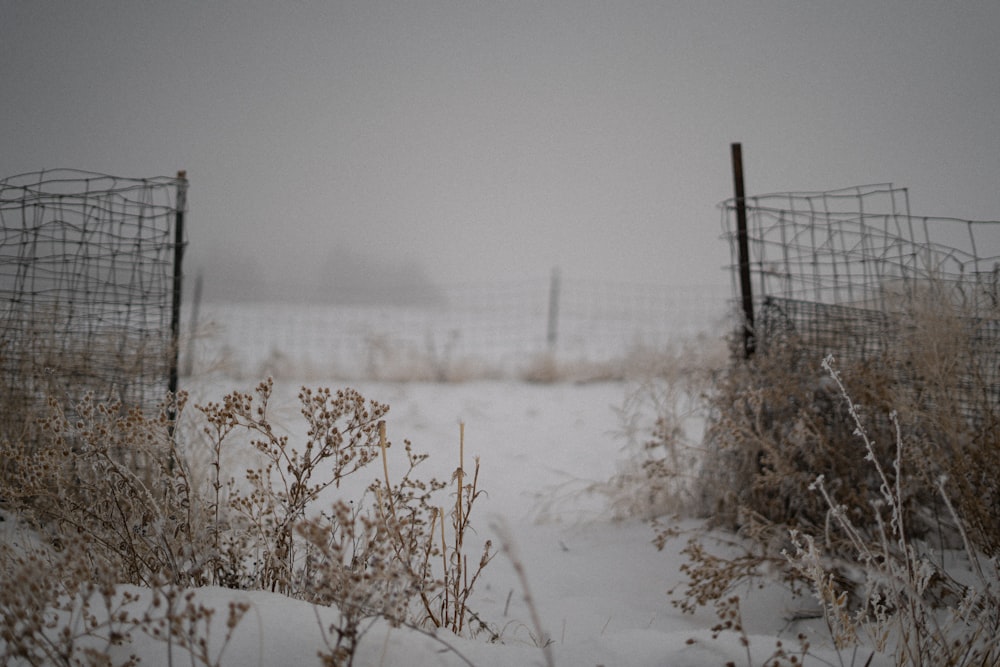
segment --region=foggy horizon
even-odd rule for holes
[[[623,2],[474,3],[456,2],[63,2],[0,3],[0,51],[5,98],[0,177],[62,166],[126,177],[170,176],[183,168],[189,177],[186,289],[202,274],[206,299],[291,299],[382,303],[411,301],[456,284],[547,278],[556,267],[568,278],[669,285],[727,284],[729,257],[716,204],[732,196],[729,145],[742,143],[748,194],[825,190],[886,181],[908,189],[913,214],[989,221],[1000,216],[1000,46],[993,34],[1000,21],[1000,3],[983,1],[954,6],[931,2],[759,3]]]

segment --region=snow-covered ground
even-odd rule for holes
[[[470,605],[501,639],[492,643],[484,633],[472,639],[441,631],[436,639],[415,630],[376,623],[364,636],[355,664],[425,667],[444,665],[512,666],[545,665],[605,667],[748,664],[748,652],[732,632],[713,640],[709,629],[718,621],[710,609],[688,616],[673,607],[666,592],[681,580],[683,538],[658,551],[651,543],[654,534],[649,524],[640,520],[612,520],[600,495],[586,490],[609,479],[630,453],[615,409],[634,388],[625,383],[535,385],[513,382],[479,382],[456,384],[362,382],[352,385],[367,397],[390,404],[387,428],[392,442],[410,439],[416,450],[431,454],[425,473],[446,477],[457,464],[459,421],[465,422],[466,466],[475,455],[481,460],[480,488],[487,491],[474,510],[470,550],[477,554],[484,539],[505,540],[511,553],[500,553],[486,569]],[[244,600],[252,605],[223,654],[222,665],[319,665],[317,652],[322,649],[321,622],[332,611],[274,594],[213,588],[198,591],[198,599],[224,616],[229,600]],[[750,638],[751,664],[759,665],[771,654],[779,637],[792,647],[799,632],[808,632],[816,648],[825,641],[818,622],[789,622],[793,608],[809,602],[795,601],[778,586],[742,590],[745,628]],[[296,381],[276,383],[273,413],[294,438],[303,426],[296,421]],[[124,651],[137,653],[145,664],[166,664],[166,645],[141,636]],[[234,383],[218,379],[189,386],[196,399],[217,398]],[[511,556],[521,562],[539,622],[537,626]],[[224,634],[221,617],[211,637],[217,642]],[[813,651],[836,663],[835,655],[813,647]],[[188,662],[174,655],[175,665]]]
[[[807,633],[813,647],[804,664],[840,664],[820,620],[790,620],[812,601],[795,599],[776,583],[739,589],[749,650],[733,632],[712,637],[718,618],[710,608],[691,616],[675,609],[667,592],[683,580],[683,536],[659,551],[653,546],[654,530],[646,520],[614,517],[606,497],[597,492],[639,448],[625,436],[619,409],[637,386],[624,381],[536,384],[507,379],[451,383],[318,381],[313,373],[306,379],[278,378],[270,416],[296,443],[306,436],[296,397],[300,385],[356,388],[367,398],[391,405],[387,418],[388,438],[397,445],[408,438],[416,451],[430,454],[420,476],[447,480],[458,464],[459,422],[465,423],[465,469],[478,456],[481,464],[479,487],[487,493],[476,502],[466,546],[475,559],[487,538],[500,550],[480,579],[469,605],[496,635],[456,636],[445,630],[433,638],[428,632],[376,622],[365,634],[354,664],[423,667],[446,665],[552,665],[580,667],[760,665],[771,655],[779,638],[789,649],[798,646],[796,635]],[[218,611],[210,640],[217,646],[225,633],[225,613],[231,600],[244,601],[252,605],[222,655],[221,665],[319,665],[323,620],[335,612],[271,593],[210,588],[196,591],[199,602]],[[255,367],[187,378],[184,384],[195,402],[218,400],[228,391],[252,389]],[[120,658],[134,653],[149,665],[169,664],[166,644],[140,635],[121,650]],[[17,528],[8,520],[1,525],[10,540]],[[689,436],[697,440],[700,422],[692,418]],[[135,589],[141,604],[149,602],[150,592]],[[174,648],[173,664],[189,664]],[[683,526],[698,529],[699,523],[687,519]],[[525,580],[534,604],[529,605]]]

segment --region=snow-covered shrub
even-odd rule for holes
[[[825,535],[829,509],[808,487],[821,474],[843,504],[863,509],[878,493],[881,481],[871,468],[863,464],[856,433],[857,426],[839,387],[822,367],[811,341],[790,337],[770,345],[747,362],[734,362],[715,387],[709,401],[711,414],[701,475],[701,513],[724,527],[759,532],[772,527],[773,548],[782,549],[789,528]],[[911,535],[936,541],[939,548],[960,545],[958,533],[935,487],[941,474],[952,479],[952,497],[969,528],[972,541],[990,557],[1000,553],[1000,478],[990,472],[1000,466],[1000,406],[988,398],[998,392],[987,376],[976,372],[977,324],[939,303],[936,308],[914,306],[895,315],[898,333],[880,357],[838,363],[856,407],[864,421],[877,455],[883,460],[892,459],[897,427],[905,444],[902,462],[911,473],[904,482],[901,501],[910,518]],[[858,529],[875,539],[878,527],[860,515],[855,518]],[[899,416],[895,425],[887,416],[894,411]],[[891,482],[896,472],[887,470]]]
[[[739,534],[733,543],[743,547],[720,557],[695,536],[684,551],[690,561],[681,568],[689,576],[674,603],[685,612],[729,598],[736,584],[757,578],[783,578],[797,593],[810,589],[819,602],[835,648],[853,653],[889,655],[897,665],[996,665],[1000,656],[1000,577],[994,534],[985,529],[984,515],[996,521],[996,505],[989,506],[990,486],[977,486],[979,498],[968,495],[968,490],[981,475],[967,475],[957,483],[952,479],[969,464],[948,461],[960,448],[926,420],[908,436],[899,413],[890,410],[877,420],[850,393],[830,357],[822,364],[828,381],[820,384],[823,400],[837,401],[835,416],[810,421],[825,426],[827,438],[817,437],[818,428],[804,441],[767,412],[767,394],[759,386],[741,405],[753,419],[744,421],[728,451],[712,450],[716,467],[706,474],[717,508],[725,510],[713,518]],[[953,418],[954,438],[970,432],[961,420]],[[934,452],[925,434],[934,433],[944,445]],[[973,506],[976,522],[967,521],[962,506]],[[741,453],[734,443],[761,446]],[[814,448],[811,457],[799,449],[808,443]],[[828,439],[832,432],[854,441]],[[839,444],[836,452],[825,449],[831,441]],[[770,370],[764,358],[754,367]],[[844,457],[844,450],[853,456],[854,466]],[[718,421],[715,429],[734,422]]]
[[[877,496],[865,507],[845,507],[821,475],[810,488],[827,504],[831,520],[830,530],[844,536],[851,545],[850,565],[862,574],[853,580],[838,580],[837,556],[824,552],[813,535],[791,532],[794,549],[785,553],[792,567],[809,581],[839,650],[863,644],[879,652],[892,652],[897,665],[1000,665],[1000,563],[995,556],[988,558],[971,542],[965,522],[949,499],[950,485],[946,475],[938,479],[937,487],[950,519],[962,538],[960,548],[949,553],[936,550],[909,532],[911,515],[904,501],[904,445],[895,412],[890,419],[897,427],[891,479],[854,404],[829,360],[824,363],[845,399],[867,453],[865,460],[881,481]],[[859,517],[876,526],[876,540],[858,529]],[[948,567],[945,558],[955,563]],[[963,566],[956,559],[965,559]]]
[[[119,573],[122,582],[146,586],[163,579],[172,584],[193,586],[211,583],[207,566],[212,556],[205,548],[212,516],[202,489],[196,485],[189,459],[172,434],[171,411],[183,414],[187,397],[181,393],[174,402],[162,404],[156,416],[145,416],[138,408],[126,409],[120,402],[98,403],[89,394],[69,412],[55,397],[49,399],[49,414],[39,421],[34,437],[4,441],[5,473],[0,479],[0,498],[24,520],[37,527],[50,542],[57,547],[71,539],[95,565]]]
[[[612,478],[591,485],[588,490],[606,497],[613,518],[620,519],[631,517],[652,518],[693,512],[696,506],[697,474],[703,451],[698,441],[705,417],[704,399],[725,364],[725,348],[721,342],[702,339],[687,342],[665,350],[631,356],[621,378],[625,379],[627,390],[621,403],[614,407],[619,423],[618,435],[626,454]]]
[[[107,652],[137,631],[182,648],[195,663],[216,664],[205,640],[213,610],[201,608],[185,591],[204,586],[267,590],[339,609],[338,620],[323,630],[329,640],[326,664],[350,665],[360,636],[377,619],[424,628],[474,634],[482,623],[467,604],[479,576],[494,555],[488,540],[471,563],[466,553],[466,537],[478,490],[479,462],[467,473],[461,443],[459,465],[450,483],[418,478],[416,468],[425,458],[405,443],[406,466],[402,476],[390,477],[390,444],[382,418],[389,406],[365,399],[354,390],[302,389],[299,398],[308,429],[305,443],[292,443],[273,423],[267,409],[273,386],[268,379],[251,392],[234,392],[187,415],[183,393],[153,417],[87,398],[75,408],[72,420],[54,399],[35,439],[4,442],[0,500],[11,517],[35,529],[32,544],[0,545],[0,656],[17,657],[31,664],[79,664],[84,654],[92,664],[113,664]],[[154,612],[136,613],[116,590],[125,583],[153,591]],[[350,478],[381,463],[381,474],[359,487],[357,498],[329,497]],[[228,450],[244,448],[244,475],[234,476]],[[247,609],[230,609],[230,633]],[[79,619],[67,630],[61,620],[68,615]],[[91,611],[100,602],[105,613]]]
[[[891,332],[881,356],[836,364],[817,357],[813,342],[792,336],[772,341],[749,361],[734,361],[709,393],[710,418],[698,480],[698,512],[711,526],[736,532],[733,544],[742,546],[719,556],[696,535],[686,549],[688,582],[676,589],[675,605],[687,611],[728,598],[738,583],[760,577],[781,579],[796,591],[812,590],[819,600],[836,646],[859,646],[891,656],[898,664],[980,665],[997,663],[1000,622],[992,611],[998,608],[1000,541],[1000,412],[989,370],[982,368],[978,353],[994,321],[968,317],[959,305],[928,292],[928,299],[912,299],[891,314]],[[660,532],[660,544],[673,533]]]

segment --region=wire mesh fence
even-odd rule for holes
[[[70,406],[90,392],[99,400],[121,399],[124,405],[149,409],[164,398],[176,373],[176,346],[179,266],[186,181],[182,173],[176,178],[131,179],[74,170],[62,169],[22,174],[0,180],[0,381],[4,394],[0,428],[8,434],[17,433],[51,396]]]
[[[1000,283],[1000,227],[998,223],[910,215],[907,190],[884,183],[824,192],[796,192],[747,197],[746,205],[753,289],[758,298],[776,297],[834,304],[851,304],[885,311],[897,297],[907,298],[930,283],[946,288],[970,313],[997,308]],[[736,202],[728,200],[722,204],[726,234],[736,252],[732,220]]]
[[[954,369],[953,385],[965,394],[960,402],[970,414],[985,400],[996,406],[1000,393],[1000,223],[911,215],[907,190],[886,183],[822,192],[794,192],[745,197],[750,271],[755,318],[753,335],[758,350],[766,350],[791,338],[821,359],[828,354],[850,361],[875,361],[886,356],[896,345],[931,346],[936,342],[913,334],[924,324],[916,320],[933,310],[936,317],[946,313],[955,323],[950,333],[961,338],[964,350]],[[735,219],[736,200],[721,203],[724,236],[730,241],[735,294],[739,256]],[[899,381],[914,381],[901,369]]]
[[[662,350],[674,342],[702,333],[717,333],[726,320],[728,288],[722,284],[679,287],[604,282],[561,278],[553,282],[542,279],[442,287],[443,299],[433,306],[375,306],[255,303],[213,303],[204,305],[197,331],[183,352],[194,373],[219,368],[229,374],[252,378],[268,375],[356,379],[450,379],[515,376],[542,358],[565,364],[597,364],[613,361],[640,350]]]

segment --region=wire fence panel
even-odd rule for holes
[[[176,360],[175,284],[178,254],[177,231],[186,183],[181,173],[177,178],[128,179],[74,170],[59,169],[18,175],[0,181],[0,382],[4,388],[2,429],[12,435],[52,396],[70,406],[89,392],[101,400],[120,398],[125,405],[148,409],[164,399]]]
[[[885,183],[825,192],[795,192],[746,197],[746,205],[752,286],[758,303],[767,296],[835,304],[850,304],[882,310],[891,307],[895,298],[909,299],[914,292],[932,283],[947,290],[969,312],[996,309],[1000,288],[1000,223],[936,217],[918,217],[910,214],[907,190]],[[735,200],[722,202],[724,236],[730,241],[734,266],[738,266],[735,225]]]
[[[912,216],[907,191],[884,183],[824,192],[795,192],[746,197],[747,236],[758,349],[765,351],[793,336],[798,344],[813,348],[818,359],[828,354],[854,361],[878,361],[896,345],[933,345],[914,334],[923,324],[914,320],[921,310],[949,314],[956,321],[954,333],[967,345],[953,377],[955,386],[966,392],[960,402],[971,415],[984,399],[995,406],[1000,396],[1000,222]],[[724,237],[730,241],[734,294],[738,294],[739,256],[735,198],[721,203]]]

